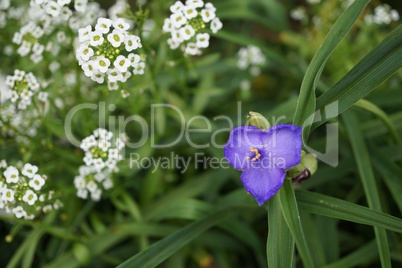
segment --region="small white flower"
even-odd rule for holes
[[[49,205],[45,205],[42,209],[43,213],[48,213],[53,210],[52,205],[48,204]]]
[[[139,63],[134,66],[132,67],[134,67],[133,74],[136,75],[142,75],[144,74],[145,64],[144,62],[141,62]]]
[[[175,28],[179,28],[183,25],[186,24],[187,20],[183,13],[181,12],[176,12],[178,13],[173,13],[170,17],[170,19],[172,23]]]
[[[32,52],[38,55],[41,55],[43,52],[45,47],[42,45],[38,43],[35,43],[32,48]]]
[[[97,70],[95,71],[94,71],[91,77],[92,80],[100,84],[102,84],[104,81],[104,76],[106,75],[98,70]]]
[[[36,26],[38,27],[35,27],[31,33],[32,35],[33,36],[38,39],[43,36],[44,32],[44,31],[40,26]]]
[[[223,26],[221,20],[220,22],[219,18],[214,18],[211,23],[210,27],[213,33],[217,33],[222,27]]]
[[[60,18],[65,21],[69,21],[67,20],[72,16],[73,12],[66,6],[62,8],[60,12]]]
[[[26,101],[30,101],[30,100],[32,96],[32,91],[28,90],[29,89],[24,89],[21,93],[20,95],[21,99]]]
[[[2,159],[0,162],[0,168],[7,168],[7,163],[5,159]]]
[[[101,189],[97,189],[93,192],[91,192],[91,199],[94,201],[99,201],[102,193],[102,190]]]
[[[36,194],[31,190],[28,189],[24,195],[22,199],[24,202],[32,206],[33,204],[34,206],[34,204],[38,198]]]
[[[130,35],[128,36],[126,36],[125,40],[124,38],[125,49],[129,52],[136,49],[140,47],[142,47],[140,39],[138,36]]]
[[[26,213],[24,216],[24,219],[29,220],[31,220],[35,218],[35,215],[34,214],[30,214]]]
[[[101,173],[96,173],[94,176],[94,177],[97,182],[101,182],[106,178],[106,174],[103,172]]]
[[[111,146],[111,142],[105,139],[100,139],[98,142],[98,147],[105,152],[109,151],[108,150]]]
[[[182,2],[178,1],[176,1],[171,7],[170,5],[170,9],[172,13],[176,13],[182,11],[182,10],[184,6]]]
[[[97,68],[101,73],[105,73],[107,72],[109,67],[111,63],[109,59],[103,56],[98,56],[96,59],[96,64]]]
[[[84,72],[84,73],[87,77],[91,77],[93,75],[94,71],[96,71],[98,70],[94,67],[98,65],[92,60],[90,60],[88,61],[83,63],[81,66]]]
[[[204,9],[215,13],[216,12],[216,8],[214,7],[212,3],[206,3],[204,7]]]
[[[188,40],[195,35],[195,31],[191,25],[188,25],[184,26],[184,27],[180,29],[181,33],[181,37],[182,36],[184,40]]]
[[[128,77],[129,79],[132,75],[131,72],[125,71],[127,72],[123,72],[122,75],[121,79],[119,80],[124,83],[128,80]]]
[[[113,45],[111,46],[118,47],[124,42],[125,38],[124,34],[119,30],[118,29],[114,29],[111,33],[109,33],[107,37],[108,41]]]
[[[170,18],[165,18],[163,26],[163,28],[162,28],[164,32],[171,32],[173,28],[173,25]],[[21,39],[22,41],[22,37],[21,35]]]
[[[189,19],[189,20],[193,18],[197,17],[198,13],[196,9],[194,8],[196,7],[188,6],[184,6],[182,12],[183,10],[183,12],[187,19]]]
[[[77,189],[82,189],[86,188],[86,184],[85,179],[81,176],[76,176],[74,179],[74,184]]]
[[[167,41],[167,42],[169,46],[172,50],[177,49],[180,45],[181,44],[175,41],[171,38],[170,37]]]
[[[86,185],[87,190],[91,192],[93,192],[97,190],[98,188],[97,184],[93,181],[89,181]]]
[[[196,43],[197,47],[202,48],[207,48],[209,45],[209,41],[210,37],[208,33],[199,33],[201,34],[197,34],[196,38],[197,42]]]
[[[108,155],[109,159],[112,159],[119,160],[119,152],[117,148],[111,148],[110,150],[109,148]]]
[[[131,53],[128,55],[128,59],[130,62],[132,67],[133,66],[137,64],[141,61],[141,57],[137,54]]]
[[[17,49],[17,53],[21,55],[21,56],[25,56],[30,52],[32,45],[32,44],[26,41],[22,41],[22,42],[21,46]]]
[[[104,41],[104,39],[102,33],[99,31],[94,31],[89,34],[89,41],[90,45],[94,46],[98,46],[102,44]]]
[[[131,65],[131,62],[126,58],[122,55],[119,55],[116,59],[113,64],[115,68],[121,72],[126,72],[128,67]]]
[[[186,3],[186,5],[196,7],[194,8],[198,8],[203,7],[204,3],[202,0],[187,0]]]
[[[201,9],[201,14],[202,20],[206,23],[210,22],[212,20],[216,17],[215,12],[207,9],[203,9],[202,11]]]
[[[89,25],[84,28],[80,28],[78,31],[79,36],[79,40],[81,43],[85,43],[83,42],[88,41],[90,36],[89,36],[92,30],[92,29],[91,25]]]
[[[12,42],[16,44],[21,44],[21,43],[23,39],[23,35],[19,32],[15,32],[14,36],[13,37]]]
[[[183,40],[183,36],[180,30],[174,30],[172,32],[171,31],[172,41],[178,44],[182,43],[184,39]]]
[[[83,60],[84,61],[88,61],[94,54],[94,53],[93,49],[84,44],[80,46],[77,51],[77,57]]]
[[[106,167],[110,170],[108,171],[112,171],[116,168],[117,162],[117,161],[109,158],[105,163]]]
[[[33,178],[37,171],[38,171],[38,167],[30,164],[28,163],[26,163],[23,168],[21,172],[23,175],[28,177],[29,178]]]
[[[117,82],[111,82],[109,79],[107,84],[108,88],[110,91],[117,90],[119,87]]]
[[[112,26],[113,21],[107,18],[98,18],[97,23],[95,26],[95,30],[96,30],[104,34],[108,33],[110,29],[111,24]]]
[[[98,170],[102,170],[105,166],[105,164],[101,158],[97,158],[95,159],[94,159],[93,163],[95,168]]]
[[[110,69],[109,68],[108,75],[108,80],[112,82],[116,82],[121,80],[122,78],[122,74],[121,72],[114,68]]]
[[[3,174],[6,179],[6,182],[9,183],[17,183],[19,179],[19,170],[12,166],[9,166],[4,172]]]
[[[70,4],[71,0],[57,0],[57,4],[61,6],[67,5]]]
[[[10,189],[7,189],[7,188],[3,190],[2,193],[1,199],[6,202],[13,202],[14,200],[14,191]]]
[[[75,0],[74,3],[74,7],[77,12],[81,12],[81,13],[86,11],[87,7],[88,0]]]
[[[39,92],[38,96],[38,100],[42,102],[46,102],[48,97],[48,92]]]
[[[28,186],[29,184],[29,186],[37,191],[39,191],[45,183],[45,181],[42,176],[41,176],[37,174],[29,181]]]
[[[129,92],[125,90],[121,90],[121,95],[123,99],[125,99],[130,96]]]
[[[200,54],[200,52],[199,48],[198,48],[196,43],[188,43],[185,49],[185,53],[189,55],[195,55]]]
[[[88,195],[88,191],[85,189],[78,189],[77,193],[77,197],[81,198],[82,199],[87,199]]]
[[[19,96],[17,92],[16,91],[12,91],[11,94],[11,98],[10,99],[13,103],[17,101],[19,98]]]
[[[24,209],[20,206],[18,206],[12,209],[12,213],[18,218],[21,218],[26,216],[27,214]]]
[[[111,189],[113,187],[113,183],[111,179],[109,178],[107,178],[102,184],[104,189],[107,190]]]
[[[46,4],[46,8],[45,9],[48,14],[54,17],[56,17],[60,14],[61,8],[62,7],[55,2],[51,1]]]
[[[126,23],[124,19],[120,18],[117,19],[117,20],[113,22],[113,27],[120,30],[124,32],[125,31],[127,31],[130,27],[130,26],[127,22]]]

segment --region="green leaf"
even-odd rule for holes
[[[370,153],[374,168],[380,173],[394,200],[400,211],[402,212],[402,201],[401,197],[402,189],[402,182],[400,174],[402,174],[401,168],[396,164],[390,160],[388,155],[373,147],[370,147]]]
[[[324,216],[372,226],[383,228],[395,232],[402,233],[402,220],[390,215],[346,201],[325,195],[307,191],[299,190],[296,194],[300,210],[311,213]]]
[[[356,161],[359,173],[362,183],[369,207],[375,210],[381,211],[381,204],[379,194],[371,164],[368,151],[362,134],[359,129],[359,124],[355,115],[350,111],[343,116],[342,118],[344,122]],[[385,230],[375,227],[374,230],[382,266],[383,267],[391,267],[387,235]]]
[[[201,234],[227,217],[231,210],[220,210],[188,225],[182,229],[172,234],[150,246],[150,247],[127,260],[118,266],[118,268],[131,267],[152,268],[157,266],[185,245]]]
[[[381,42],[376,46],[350,71],[340,80],[327,91],[317,98],[317,110],[323,109],[328,105],[338,100],[338,105],[337,110],[333,111],[326,110],[332,114],[340,114],[352,106],[355,102],[364,97],[379,85],[402,66],[402,25],[394,30]],[[325,122],[324,120],[318,123],[315,127]]]
[[[32,267],[33,260],[34,258],[38,243],[40,239],[44,233],[44,231],[39,228],[34,230],[33,230],[29,236],[26,239],[23,244],[21,244],[17,251],[15,253],[10,261],[7,266],[7,268],[18,267],[17,265],[21,260],[22,258],[22,263],[21,267],[25,268],[26,267]]]
[[[363,99],[359,99],[354,105],[361,108],[366,110],[374,114],[375,115],[385,124],[395,141],[399,143],[400,141],[398,134],[393,123],[387,114],[381,109],[377,106],[371,102]]]
[[[333,27],[329,32],[320,47],[317,51],[307,69],[301,86],[300,93],[296,109],[295,116],[293,120],[293,124],[303,126],[303,139],[306,140],[309,134],[311,126],[313,122],[316,105],[315,91],[317,83],[327,60],[337,46],[351,28],[369,1],[370,0],[359,0],[361,1],[356,1],[338,18]]]
[[[339,260],[329,265],[324,266],[324,268],[339,268],[352,267],[356,267],[365,263],[376,257],[378,254],[377,247],[375,241],[373,241],[361,247],[355,251]]]
[[[292,267],[293,262],[294,250],[294,240],[290,231],[286,223],[282,214],[280,203],[280,198],[277,193],[273,198],[269,200],[268,205],[268,234],[266,250],[267,254],[268,267],[272,268],[281,267],[285,268],[288,267]]]
[[[310,254],[309,250],[303,231],[300,219],[297,203],[296,201],[292,184],[290,180],[286,180],[279,192],[280,199],[280,203],[282,210],[282,214],[296,243],[297,248],[305,268],[306,267],[314,267],[313,261]],[[283,228],[282,226],[279,228]]]

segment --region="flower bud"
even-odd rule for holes
[[[256,126],[262,130],[265,130],[271,127],[267,119],[259,113],[250,111],[248,116],[247,117],[246,121],[246,125]]]

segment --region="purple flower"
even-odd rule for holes
[[[286,176],[286,170],[298,164],[301,160],[302,138],[302,127],[288,124],[280,124],[272,127],[264,131],[254,126],[241,126],[236,128],[231,131],[228,141],[224,147],[224,154],[229,163],[235,168],[243,171],[240,177],[246,190],[253,196],[260,206],[273,196],[280,188],[283,184]]]

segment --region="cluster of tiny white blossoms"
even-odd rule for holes
[[[261,67],[265,64],[266,60],[265,56],[259,48],[255,46],[251,45],[249,45],[249,46],[241,48],[238,52],[238,57],[237,66],[242,70],[250,69],[249,70],[250,74],[253,76],[257,76],[259,75],[261,71]]]
[[[165,19],[163,27],[163,32],[169,32],[171,36],[167,41],[171,49],[176,49],[180,47],[186,55],[197,55],[201,54],[201,49],[209,46],[210,35],[201,31],[208,27],[213,33],[217,33],[222,28],[222,24],[218,17],[215,16],[216,8],[210,3],[205,3],[201,0],[187,0],[184,5],[182,2],[178,1],[170,7],[172,13],[170,17]]]
[[[83,199],[87,199],[89,194],[91,195],[91,199],[95,201],[99,201],[103,190],[107,190],[113,187],[113,183],[111,179],[112,174],[119,171],[117,164],[123,157],[121,151],[125,145],[122,137],[113,138],[113,133],[101,128],[99,128],[93,132],[93,134],[85,138],[82,142],[80,146],[84,151],[85,153],[84,161],[86,165],[79,168],[79,175],[75,177],[74,182],[77,192],[77,196]]]
[[[386,4],[382,4],[384,5],[377,6],[374,10],[374,14],[366,14],[364,18],[365,22],[368,24],[389,24],[393,21],[398,21],[399,19],[399,14],[397,10],[393,9],[388,5]]]
[[[18,109],[25,110],[31,103],[32,96],[38,92],[40,86],[35,76],[31,73],[27,73],[24,71],[16,69],[14,72],[14,75],[10,75],[6,77],[6,84],[11,90],[10,94],[11,94],[10,98],[12,103],[18,103]]]
[[[114,21],[106,18],[98,18],[94,31],[89,24],[87,27],[79,29],[79,40],[80,44],[76,52],[77,59],[86,76],[99,83],[103,83],[107,77],[109,90],[117,90],[119,81],[124,83],[132,74],[136,75],[140,75],[144,74],[145,63],[139,54],[132,53],[132,51],[142,47],[140,38],[128,32],[130,25],[121,18]]]
[[[54,194],[54,191],[46,191],[45,187],[47,176],[38,174],[38,167],[28,163],[26,163],[20,171],[16,166],[7,165],[6,160],[0,160],[0,209],[5,209],[7,213],[13,213],[17,218],[34,219],[40,212],[47,213],[53,210],[58,209],[62,206],[61,201],[53,198]]]
[[[35,23],[31,21],[19,29],[21,30],[15,33],[12,40],[15,44],[19,45],[19,48],[17,49],[17,53],[22,56],[26,56],[30,53],[30,59],[35,63],[40,62],[43,58],[43,53],[45,49],[45,45],[41,44],[39,39],[43,36],[45,32],[41,26],[35,24]]]

